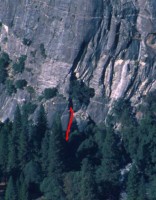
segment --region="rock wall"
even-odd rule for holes
[[[11,58],[14,62],[20,55],[27,54],[26,66],[29,70],[25,70],[23,74],[18,74],[15,78],[23,78],[27,80],[29,85],[33,86],[39,95],[46,87],[58,87],[60,93],[68,99],[68,90],[71,72],[75,72],[77,78],[84,80],[87,85],[95,89],[95,96],[92,98],[88,107],[84,112],[90,115],[94,121],[98,123],[104,120],[106,114],[113,101],[121,97],[126,98],[130,98],[134,105],[138,103],[143,95],[155,88],[156,64],[155,60],[156,46],[156,14],[155,12],[156,4],[155,0],[79,0],[75,1],[71,0],[47,0],[43,1],[35,0],[4,0],[0,0],[0,20],[2,23],[0,38],[0,45],[2,50],[8,52]],[[11,97],[1,94],[0,99],[3,99],[0,104],[2,108],[0,114],[2,119],[10,117],[13,109],[12,103],[12,99],[19,102],[23,99],[28,99],[29,95],[24,91],[20,91]],[[30,45],[23,44],[24,39],[31,41]],[[41,44],[45,48],[44,56],[41,48]],[[1,85],[2,91],[5,89]],[[6,112],[8,108],[11,112]]]

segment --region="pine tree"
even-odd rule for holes
[[[0,61],[0,83],[4,83],[8,75],[7,72],[7,67],[9,63],[9,58],[8,54],[4,52],[4,53],[1,54]]]
[[[156,188],[155,190],[156,186],[156,180],[155,175],[151,181],[150,179],[150,182],[148,190],[148,199],[151,200],[155,200],[156,198]]]
[[[29,128],[28,132],[29,138],[29,153],[30,161],[32,158],[32,160],[36,158],[38,155],[39,154],[38,149],[38,143],[36,137],[37,139],[37,129],[35,125],[33,125],[33,124],[30,120],[29,122]]]
[[[48,172],[48,176],[50,176],[57,173],[61,173],[64,167],[63,164],[63,151],[64,153],[63,147],[64,145],[62,133],[61,121],[60,121],[59,117],[57,117],[54,122],[53,125],[53,129],[51,134],[50,135],[49,144],[48,159],[49,163]]]
[[[64,176],[64,190],[66,197],[67,200],[80,200],[80,195],[81,189],[80,185],[82,180],[81,173],[81,171],[70,171],[72,172],[65,173]]]
[[[96,200],[97,198],[95,182],[94,172],[92,167],[91,164],[90,164],[88,159],[84,159],[82,162],[81,173],[81,180],[80,187],[81,185],[80,194],[80,200]]]
[[[27,200],[29,199],[28,195],[29,197],[28,192],[28,186],[27,186],[23,177],[21,178],[20,176],[20,180],[18,186],[18,200]]]
[[[120,191],[120,184],[119,180],[120,176],[120,157],[119,159],[120,153],[118,145],[118,139],[115,134],[112,128],[110,126],[106,131],[106,135],[102,150],[102,157],[101,166],[98,167],[97,172],[97,182],[99,182],[101,189],[101,191],[104,191],[104,193],[101,193],[102,198],[111,199],[118,198]]]
[[[106,136],[102,151],[102,157],[103,155],[101,166],[101,177],[104,182],[109,182],[113,184],[111,185],[115,185],[118,184],[119,180],[120,171],[120,162],[119,158],[120,154],[118,146],[118,142],[115,134],[112,128],[108,128],[106,134]]]
[[[42,140],[44,137],[47,127],[47,120],[45,111],[43,105],[41,105],[39,111],[37,120],[36,133],[37,148],[39,149],[41,148],[41,144]]]
[[[18,105],[15,112],[14,119],[12,133],[9,138],[9,148],[8,163],[8,167],[9,171],[17,169],[19,163],[18,162],[18,157],[19,141],[19,137],[21,133],[22,122],[21,121],[21,113]]]
[[[8,162],[8,169],[7,167],[8,172],[12,172],[12,171],[17,169],[18,164],[17,155],[17,150],[15,146],[15,143],[13,135],[11,134],[9,137],[9,147]]]
[[[2,128],[0,132],[0,163],[1,173],[2,171],[3,175],[6,175],[6,172],[8,160],[8,139],[9,131],[10,131],[8,126],[6,123]]]
[[[135,165],[133,165],[130,171],[128,176],[127,189],[127,200],[134,200],[138,198],[138,184],[139,182],[138,171]]]
[[[17,105],[14,116],[13,127],[13,132],[12,130],[13,134],[14,138],[15,137],[17,145],[16,143],[17,146],[19,144],[17,143],[19,138],[19,137],[22,127],[22,118],[20,109],[18,105]]]
[[[48,177],[46,177],[43,181],[41,185],[41,190],[44,194],[45,197],[49,200],[59,200],[57,199],[64,200],[65,198],[63,188],[62,173],[64,168],[63,163],[63,145],[62,129],[60,119],[61,118],[57,117],[54,122],[52,131],[50,134],[49,144],[48,155]]]
[[[43,192],[44,193],[45,199],[50,200],[66,200],[65,195],[63,190],[59,179],[55,176],[51,177],[49,177],[45,178],[41,184],[41,188],[40,186],[41,192]]]
[[[146,197],[146,193],[145,180],[143,176],[140,178],[140,179],[138,187],[138,196],[137,200],[146,200],[147,198]]]
[[[17,198],[16,187],[12,177],[10,177],[8,182],[5,194],[5,200],[17,200]]]
[[[41,168],[38,162],[36,162],[32,160],[28,162],[25,166],[23,170],[23,172],[25,179],[24,178],[26,185],[29,185],[31,183],[39,184],[41,180],[42,173],[41,172]]]
[[[44,176],[47,175],[48,163],[48,156],[49,142],[49,131],[46,131],[45,136],[43,139],[42,143],[41,152],[41,163],[42,169]]]
[[[22,115],[22,129],[20,133],[19,140],[19,145],[18,143],[19,149],[18,155],[19,159],[19,161],[22,168],[26,163],[28,160],[28,155],[29,157],[28,152],[29,152],[28,139],[28,132],[29,128],[28,115],[27,111],[25,109],[21,109],[23,110]]]
[[[29,193],[28,186],[25,182],[24,176],[22,172],[16,182],[17,193],[17,197],[19,197],[16,199],[21,200],[29,200]]]

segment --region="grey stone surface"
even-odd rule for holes
[[[57,87],[60,93],[68,99],[68,89],[71,71],[75,71],[77,78],[84,80],[88,86],[95,89],[95,97],[91,99],[90,105],[84,112],[91,116],[93,120],[97,123],[104,119],[108,109],[113,101],[121,97],[130,98],[133,104],[137,104],[142,96],[147,94],[150,90],[155,89],[156,85],[155,77],[156,77],[155,63],[156,45],[156,4],[155,0],[76,0],[46,0],[42,1],[36,0],[0,0],[0,20],[3,24],[1,28],[0,37],[0,45],[2,50],[7,52],[14,62],[19,56],[23,54],[27,55],[26,67],[31,69],[31,73],[25,70],[24,73],[16,76],[14,78],[25,78],[31,86],[35,88],[37,94],[41,94],[44,89],[48,87]],[[13,101],[20,98],[18,94],[8,97],[5,93],[1,92],[0,101],[1,108],[0,117],[3,119],[10,117],[14,110]],[[32,42],[30,46],[26,46],[22,42],[24,38],[31,40]],[[44,43],[46,58],[42,55],[40,47]],[[66,116],[65,106],[61,111]],[[29,96],[23,91],[26,100]],[[98,99],[107,98],[107,102]],[[47,106],[52,107],[47,102]],[[6,89],[2,87],[1,91]],[[3,39],[7,37],[7,41]]]

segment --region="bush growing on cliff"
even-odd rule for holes
[[[7,66],[8,66],[10,61],[9,57],[7,53],[3,52],[1,55],[0,60],[0,83],[4,83],[8,75],[7,72]]]
[[[45,52],[45,48],[43,43],[41,43],[40,46],[40,50],[41,54],[43,57],[44,58],[48,57],[47,56]]]
[[[15,73],[22,73],[23,72],[25,67],[25,63],[27,56],[26,55],[22,55],[18,60],[18,62],[14,64],[13,65],[13,69]]]
[[[35,94],[35,89],[31,86],[27,86],[27,89],[28,93],[33,94]]]
[[[29,102],[27,103],[25,103],[22,108],[29,114],[35,113],[34,112],[37,107],[37,105],[33,103]]]
[[[57,89],[55,88],[46,88],[43,93],[45,99],[47,99],[47,100],[52,98],[56,96],[57,92]]]
[[[7,80],[6,83],[6,87],[8,95],[10,95],[11,97],[12,93],[16,93],[16,89],[13,83],[13,80]]]
[[[77,80],[76,78],[72,80],[71,79],[71,83],[69,93],[71,97],[72,98],[79,101],[81,105],[82,104],[83,104],[87,106],[89,104],[90,98],[92,98],[94,95],[94,90],[93,88],[89,88],[82,80]]]
[[[27,85],[27,81],[23,79],[19,80],[18,79],[15,83],[16,88],[18,89],[22,89]]]
[[[32,42],[30,39],[24,38],[23,40],[23,44],[27,46],[30,46]]]

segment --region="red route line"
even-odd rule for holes
[[[66,132],[66,138],[65,138],[67,142],[69,140],[69,136],[72,123],[74,116],[74,112],[71,106],[70,109],[70,117],[68,125]]]

